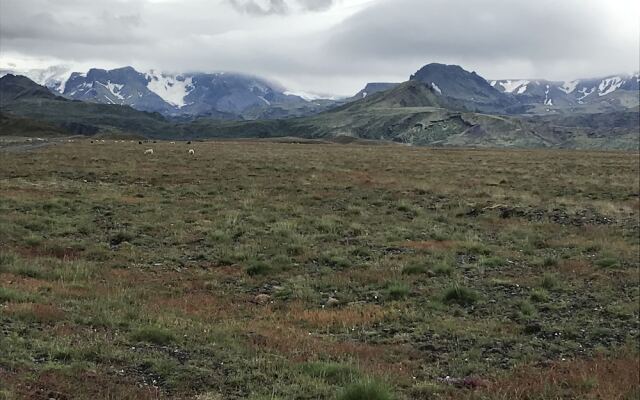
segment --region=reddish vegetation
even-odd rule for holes
[[[165,314],[170,310],[174,310],[186,315],[198,317],[207,320],[217,320],[231,318],[243,313],[243,308],[248,308],[249,298],[239,299],[233,296],[227,294],[223,295],[216,295],[208,293],[182,293],[177,297],[160,297],[149,301],[146,308],[150,311],[159,314]]]
[[[587,260],[579,259],[572,259],[568,260],[565,260],[560,263],[558,267],[559,271],[565,274],[581,276],[582,275],[590,275],[594,272],[594,268],[592,264]]]
[[[0,370],[0,379],[15,389],[22,399],[43,400],[55,399],[60,400],[83,399],[142,399],[157,399],[162,397],[156,388],[140,388],[135,383],[124,378],[97,373],[84,372],[78,376],[54,371],[41,373],[32,381],[18,381],[17,376],[27,376],[23,374],[9,374]]]
[[[32,293],[43,287],[51,287],[52,283],[48,281],[27,277],[19,276],[14,274],[8,273],[0,273],[0,284],[4,287],[20,289],[21,291],[30,292]]]
[[[457,244],[457,242],[449,240],[439,241],[431,240],[433,241],[407,241],[402,243],[402,246],[408,248],[419,250],[430,250],[449,249],[455,247]]]
[[[345,328],[347,329],[367,327],[382,321],[386,315],[386,311],[380,306],[370,304],[361,306],[342,308],[316,309],[306,309],[300,304],[296,304],[290,308],[287,314],[287,319],[300,321],[310,328],[319,329]]]
[[[9,303],[5,309],[5,313],[21,317],[25,319],[31,319],[38,322],[45,323],[51,323],[56,322],[64,318],[64,312],[54,305],[33,303],[18,303],[20,304]]]
[[[20,247],[12,249],[23,257],[27,258],[50,257],[57,258],[63,260],[75,260],[80,258],[81,252],[80,250],[70,248],[54,247],[38,246],[40,247]]]
[[[640,358],[636,355],[617,358],[610,358],[598,357],[594,359],[559,362],[552,364],[549,368],[523,367],[515,371],[512,375],[490,383],[480,394],[489,394],[490,399],[500,399],[521,400],[530,399],[567,399],[571,398],[590,399],[637,399],[640,394],[638,384],[640,380]]]
[[[382,377],[403,380],[408,380],[419,361],[419,355],[412,350],[410,346],[378,344],[369,344],[360,342],[332,340],[325,337],[321,337],[307,331],[291,327],[277,326],[272,323],[262,323],[247,327],[249,344],[260,351],[276,352],[295,362],[302,362],[325,358],[336,359],[351,358],[363,371]]]

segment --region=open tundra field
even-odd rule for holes
[[[609,152],[426,149],[385,145],[378,146],[252,142],[150,143],[78,140],[46,146],[0,149],[0,399],[294,399],[636,399],[640,395],[639,320],[639,168],[639,153]]]

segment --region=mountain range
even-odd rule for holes
[[[410,80],[418,80],[431,86],[438,94],[466,102],[466,108],[478,111],[497,112],[507,114],[548,114],[574,112],[584,113],[614,111],[624,111],[638,106],[639,101],[638,97],[640,74],[622,74],[590,79],[580,79],[568,81],[552,81],[536,79],[519,79],[485,80],[474,73],[470,73],[457,66],[449,66],[441,64],[429,64],[411,76]],[[370,83],[352,99],[358,100],[379,92],[390,90],[402,84],[399,83]],[[487,84],[496,90],[489,90]]]
[[[280,85],[258,77],[234,73],[211,73],[167,74],[153,70],[143,73],[129,67],[107,70],[94,68],[84,73],[70,72],[62,67],[52,67],[47,69],[21,71],[1,70],[0,75],[13,74],[23,75],[48,88],[54,93],[69,99],[85,101],[102,104],[112,104],[127,105],[141,111],[157,112],[169,117],[207,116],[222,119],[266,119],[283,118],[307,115],[323,111],[334,104],[333,100],[307,99],[287,91]]]
[[[90,135],[136,135],[155,138],[270,137],[290,136],[339,140],[373,139],[413,145],[637,149],[639,144],[638,75],[566,83],[541,81],[489,81],[457,65],[427,64],[402,83],[371,83],[352,98],[340,100],[312,100],[291,94],[279,86],[258,78],[235,74],[210,74],[168,75],[150,72],[142,74],[129,67],[109,71],[94,69],[85,74],[73,73],[65,80],[55,79],[55,72],[37,75],[50,86],[42,86],[26,77],[9,74],[0,79],[0,126],[12,133],[35,135],[45,132]]]
[[[555,110],[569,109],[575,111],[587,112],[592,111],[612,111],[638,106],[639,74],[635,74],[617,75],[594,79],[581,79],[569,81],[555,81],[522,79],[510,80],[495,80],[490,82],[491,86],[503,93],[512,95],[522,103],[530,106],[530,111],[537,112],[549,112]]]
[[[151,70],[143,73],[129,67],[107,70],[94,68],[85,73],[73,72],[63,66],[23,71],[0,70],[0,76],[10,73],[24,75],[55,93],[69,99],[87,101],[95,103],[127,105],[141,111],[157,112],[169,117],[210,117],[218,119],[241,120],[278,119],[311,115],[397,87],[400,83],[369,83],[353,97],[342,99],[325,99],[292,93],[280,85],[263,78],[234,73],[195,73],[169,74]],[[527,79],[486,80],[474,72],[469,72],[458,66],[433,63],[424,66],[408,79],[429,85],[436,95],[447,99],[439,102],[470,111],[503,114],[545,114],[561,112],[593,112],[622,111],[638,106],[638,75],[616,75],[594,79],[583,79],[563,82]]]

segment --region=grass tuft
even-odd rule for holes
[[[471,305],[478,300],[479,296],[476,292],[471,289],[461,286],[456,283],[445,291],[443,298],[446,303],[453,303],[458,304],[462,306],[466,306]]]
[[[602,268],[614,268],[619,266],[619,263],[617,259],[612,257],[606,257],[595,261],[595,265]]]
[[[272,269],[269,265],[264,262],[252,262],[246,269],[246,273],[250,276],[255,276],[268,275],[272,270]]]
[[[410,289],[408,285],[404,283],[400,282],[395,282],[388,285],[386,292],[388,298],[392,300],[400,300],[405,298],[410,294]]]
[[[352,367],[344,364],[324,362],[312,362],[304,365],[303,370],[305,373],[313,377],[321,379],[330,384],[335,385],[342,385],[350,383],[358,379],[360,375],[358,371]]]
[[[357,382],[350,385],[339,395],[338,400],[392,400],[395,398],[387,386],[379,382],[371,380],[366,380]]]
[[[554,289],[560,286],[560,283],[556,275],[546,273],[548,274],[544,274],[541,283],[541,287],[545,289],[550,290]]]
[[[131,339],[138,342],[146,342],[158,345],[167,345],[175,340],[174,334],[160,327],[145,327],[136,331],[131,334]]]
[[[402,274],[405,275],[417,275],[425,273],[427,269],[424,265],[418,264],[412,264],[405,266],[402,270]]]

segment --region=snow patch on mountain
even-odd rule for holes
[[[553,106],[553,102],[551,98],[549,96],[550,89],[550,85],[547,85],[546,84],[544,105],[551,106]]]
[[[117,98],[121,100],[124,100],[124,98],[120,93],[122,89],[125,86],[122,84],[115,84],[108,80],[106,84],[100,82],[96,82],[101,85],[107,89]]]
[[[71,96],[75,96],[79,91],[81,95],[86,93],[92,89],[93,85],[92,84],[87,82],[83,82],[82,84],[76,87],[76,90],[74,90],[70,93],[67,95]]]
[[[435,90],[438,94],[442,94],[442,90],[440,88],[436,83],[432,82],[431,85],[433,90]]]
[[[562,86],[559,87],[560,90],[567,94],[573,93],[580,82],[579,80],[574,80],[572,81],[565,81]]]
[[[578,101],[580,102],[590,95],[595,92],[596,88],[595,87],[590,89],[589,89],[585,87],[577,91],[583,96],[578,97]]]
[[[185,97],[194,89],[191,77],[171,76],[159,73],[153,70],[151,70],[145,75],[148,82],[147,88],[159,96],[168,103],[176,107],[181,108],[185,106]]]
[[[11,73],[15,75],[22,75],[43,86],[45,86],[54,91],[59,93],[63,93],[65,88],[66,83],[71,75],[71,70],[69,67],[62,65],[57,65],[42,69],[2,69],[0,72],[0,76],[2,76]]]
[[[617,90],[624,82],[624,80],[617,76],[602,80],[598,88],[599,96],[604,96]]]
[[[339,97],[322,95],[308,92],[287,90],[283,92],[284,95],[289,96],[296,96],[301,98],[306,101],[327,100],[337,100],[341,98]],[[367,92],[363,93],[363,97],[366,97],[366,93]]]
[[[518,90],[518,94],[521,94],[525,92],[530,81],[526,80],[507,80],[499,83],[504,89],[504,93],[512,93]]]

